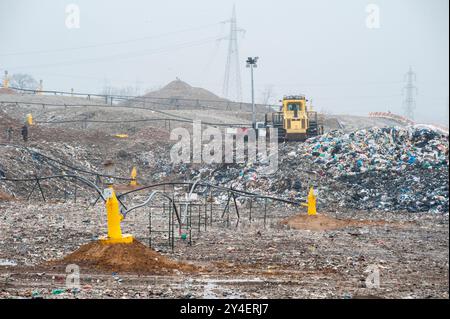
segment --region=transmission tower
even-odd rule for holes
[[[410,67],[408,72],[405,75],[406,86],[403,88],[404,92],[404,99],[403,104],[405,115],[408,118],[412,120],[414,119],[414,110],[416,107],[416,102],[415,98],[418,92],[418,90],[414,83],[416,82],[416,74],[412,71],[412,67]]]
[[[238,33],[244,32],[246,31],[237,27],[236,12],[235,5],[233,5],[232,15],[231,19],[223,22],[224,23],[230,23],[230,31],[229,36],[225,38],[229,41],[228,48],[228,53],[225,71],[223,86],[223,97],[231,99],[237,101],[242,101],[242,92],[241,77],[239,63],[238,38]]]

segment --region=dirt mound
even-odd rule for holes
[[[4,193],[5,192],[0,191],[0,201],[9,201],[13,199],[13,197],[8,194]]]
[[[350,227],[380,226],[401,226],[402,224],[383,221],[366,221],[347,219],[338,219],[328,216],[321,214],[311,216],[303,214],[291,217],[282,221],[282,224],[287,225],[293,229],[306,230],[319,231],[332,230]]]
[[[135,240],[132,244],[121,244],[107,245],[103,244],[98,241],[81,246],[78,250],[70,254],[60,261],[52,262],[52,264],[73,263],[77,265],[104,271],[113,272],[126,272],[152,274],[166,274],[171,273],[175,270],[187,272],[195,270],[194,266],[182,263],[175,262],[170,260],[139,242]]]
[[[157,91],[150,92],[143,96],[148,97],[167,98],[174,99],[194,99],[218,101],[226,101],[226,100],[205,89],[201,88],[193,87],[185,82],[178,79],[171,82],[164,87]]]
[[[13,89],[7,88],[0,88],[0,94],[17,94]]]
[[[252,104],[239,101],[234,101],[221,97],[206,89],[192,86],[178,78],[170,83],[158,90],[148,92],[142,96],[146,98],[145,106],[167,110],[187,110],[212,109],[237,112],[233,115],[239,119],[250,120],[251,114],[246,113],[252,111]],[[265,105],[256,104],[255,107],[259,118],[264,118],[260,116],[269,110]],[[140,98],[133,103],[142,107],[142,100]],[[134,101],[127,101],[123,103],[128,105]],[[191,114],[191,116],[197,117],[197,114]],[[190,116],[186,114],[184,116]],[[204,114],[205,112],[200,113]]]

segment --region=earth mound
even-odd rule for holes
[[[165,98],[176,99],[192,99],[207,100],[223,102],[228,100],[221,98],[213,93],[205,89],[201,88],[194,87],[183,81],[177,79],[171,82],[164,87],[159,90],[147,93],[143,96],[148,97]]]
[[[92,242],[82,246],[77,250],[54,264],[71,263],[101,271],[116,272],[125,272],[153,274],[165,274],[172,273],[176,270],[186,272],[192,271],[196,268],[191,265],[172,261],[158,253],[136,240],[129,244],[120,244],[106,245],[98,241]]]
[[[0,192],[0,201],[8,201],[13,200],[13,197],[8,194],[1,191]]]

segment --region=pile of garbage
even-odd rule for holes
[[[314,186],[319,194],[319,203],[322,209],[344,207],[365,210],[422,212],[429,211],[448,212],[448,137],[429,129],[388,127],[364,129],[346,133],[342,131],[334,131],[309,139],[303,143],[286,143],[279,146],[279,159],[278,170],[275,174],[264,176],[267,163],[261,162],[242,164],[223,165],[215,168],[204,168],[192,173],[215,183],[244,190],[269,194],[293,200],[304,200],[310,186]]]
[[[373,170],[386,170],[403,171],[409,166],[427,169],[439,168],[448,164],[448,139],[433,131],[424,129],[418,130],[412,130],[393,128],[376,128],[372,129],[365,129],[346,134],[336,131],[307,140],[306,150],[315,158],[313,162],[326,166],[335,176],[352,175]]]
[[[346,197],[347,204],[353,208],[391,210],[406,210],[411,212],[437,210],[443,212],[448,211],[448,138],[429,129],[403,129],[394,128],[376,128],[356,131],[348,134],[344,134],[335,131],[309,140],[306,149],[314,163],[325,169],[327,173],[350,189]]]

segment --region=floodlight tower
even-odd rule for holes
[[[246,67],[251,69],[251,87],[252,107],[252,124],[253,128],[256,128],[256,120],[255,109],[254,90],[254,71],[253,73],[254,68],[257,68],[257,62],[259,58],[260,57],[253,57],[255,58],[249,57],[248,56]]]

